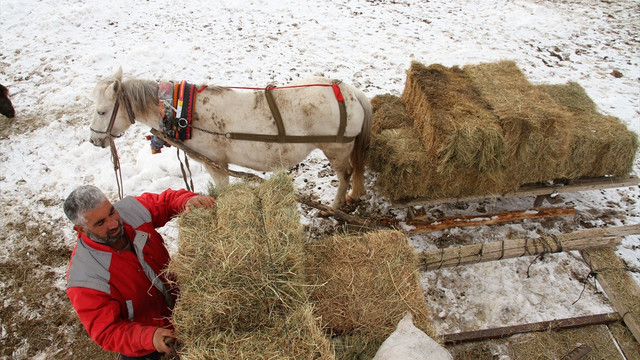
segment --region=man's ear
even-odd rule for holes
[[[73,228],[75,230],[82,235],[87,236],[88,236],[87,229],[84,227],[80,225],[74,225]]]

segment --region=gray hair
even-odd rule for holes
[[[84,216],[85,212],[96,208],[102,204],[107,198],[100,189],[92,185],[84,185],[77,188],[71,192],[65,201],[63,208],[65,214],[74,225],[78,225],[86,227],[86,220]]]

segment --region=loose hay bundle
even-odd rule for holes
[[[387,94],[383,95],[378,95],[371,99],[372,108],[374,113],[372,124],[372,133],[377,134],[384,130],[391,129],[397,129],[410,126],[414,123],[407,111],[404,103],[396,96]]]
[[[407,311],[413,314],[415,325],[424,331],[432,338],[437,339],[437,334],[431,324],[422,289],[419,284],[416,262],[417,255],[408,243],[405,235],[395,231],[382,231],[359,236],[336,236],[324,239],[310,245],[309,253],[312,258],[309,263],[310,282],[319,285],[313,289],[310,299],[315,303],[315,314],[321,317],[324,328],[334,335],[355,336],[362,347],[374,352],[379,346],[394,330]],[[347,347],[358,346],[351,342]],[[345,351],[338,346],[336,351]]]
[[[327,359],[333,358],[328,341],[322,334],[312,315],[308,301],[308,289],[304,272],[304,243],[293,188],[290,180],[282,173],[256,188],[246,184],[231,185],[218,197],[215,211],[196,211],[183,215],[180,220],[180,242],[178,254],[173,257],[168,270],[176,275],[181,287],[181,295],[173,314],[177,334],[184,347],[183,358],[188,359],[234,358]]]

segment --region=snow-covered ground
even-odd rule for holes
[[[264,86],[269,83],[283,84],[307,76],[320,74],[353,84],[371,97],[387,93],[399,95],[404,88],[405,74],[412,60],[454,66],[507,59],[514,60],[533,83],[579,82],[604,113],[617,117],[634,131],[640,134],[640,4],[635,0],[613,1],[589,0],[553,0],[305,1],[301,0],[171,1],[50,1],[0,0],[0,83],[8,87],[18,115],[14,120],[0,119],[0,185],[1,227],[21,222],[32,224],[45,223],[63,233],[58,245],[73,247],[74,235],[60,208],[63,200],[73,188],[86,182],[100,187],[115,200],[118,194],[109,152],[88,143],[92,102],[90,96],[96,81],[122,66],[126,75],[155,80],[179,80],[228,86]],[[438,329],[443,333],[612,311],[605,298],[590,285],[582,292],[589,270],[575,254],[559,254],[540,259],[524,258],[424,273],[421,279]],[[640,195],[636,187],[565,195],[564,199],[579,212],[572,220],[527,221],[509,225],[443,231],[410,238],[417,250],[511,237],[555,234],[592,226],[609,226],[640,223]],[[152,156],[144,136],[149,129],[137,124],[116,142],[122,167],[126,195],[185,186],[173,148]],[[335,191],[335,177],[326,175],[327,161],[316,151],[293,173],[296,187],[329,203]],[[495,199],[427,207],[429,214],[446,216],[525,209],[533,204],[530,199]],[[627,236],[617,251],[640,283],[640,237]],[[25,244],[40,240],[9,232],[2,237],[0,261],[6,261]],[[371,188],[363,202],[379,214],[402,215]],[[205,192],[210,180],[202,166],[191,162],[197,192]],[[324,227],[332,220],[316,218],[313,210],[302,219],[306,225]],[[175,252],[177,230],[172,226],[165,232]],[[59,267],[57,285],[63,289],[65,266]],[[635,160],[634,170],[638,174],[640,159]],[[376,175],[368,174],[370,185]]]

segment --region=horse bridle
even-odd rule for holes
[[[120,91],[117,96],[107,129],[104,131],[96,130],[90,127],[90,131],[99,134],[105,134],[112,138],[115,137],[117,138],[122,136],[122,134],[116,135],[111,134],[112,129],[114,125],[116,117],[118,112],[120,99],[121,97],[123,102],[131,123],[131,124],[135,124],[135,116],[129,99],[125,92]]]
[[[90,127],[91,131],[98,134],[105,134],[109,137],[112,160],[118,188],[118,195],[121,200],[123,197],[123,186],[121,170],[119,159],[115,145],[114,139],[123,135],[115,135],[111,134],[112,129],[118,112],[120,99],[122,99],[131,124],[135,124],[135,116],[129,99],[125,92],[120,90],[117,95],[113,110],[106,131],[102,131],[96,130]]]

